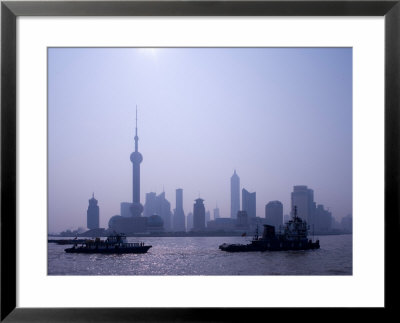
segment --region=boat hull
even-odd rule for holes
[[[303,242],[273,241],[269,242],[261,241],[254,241],[250,244],[245,245],[241,244],[227,244],[225,243],[219,246],[219,250],[230,252],[239,252],[262,251],[280,251],[297,250],[301,250],[320,249],[319,241],[313,242]]]
[[[76,253],[95,254],[93,253],[100,254],[131,254],[133,253],[138,254],[147,253],[147,251],[153,246],[137,246],[133,247],[121,247],[117,248],[113,247],[107,248],[89,248],[85,247],[69,248],[65,249],[66,254],[67,253]]]

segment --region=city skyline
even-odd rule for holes
[[[176,188],[183,189],[183,210],[185,214],[192,212],[194,200],[201,197],[204,201],[206,211],[212,211],[217,203],[221,217],[230,217],[230,178],[235,169],[240,177],[240,191],[244,188],[257,193],[257,217],[264,217],[264,208],[269,201],[278,200],[283,203],[284,214],[290,214],[290,195],[295,185],[305,185],[314,190],[316,202],[330,208],[333,216],[339,219],[352,212],[351,190],[352,184],[352,132],[351,81],[352,54],[350,48],[310,49],[207,49],[71,49],[51,48],[49,55],[49,231],[54,232],[85,226],[88,197],[94,192],[100,208],[100,227],[108,228],[108,219],[120,213],[120,202],[131,201],[132,191],[132,165],[128,158],[134,147],[135,109],[138,105],[138,128],[143,159],[141,170],[140,203],[144,204],[146,192],[165,193],[165,198],[174,206]]]

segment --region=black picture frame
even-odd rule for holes
[[[272,0],[246,1],[166,1],[2,1],[1,6],[1,287],[1,321],[10,322],[140,322],[229,322],[258,319],[270,319],[276,314],[286,319],[309,320],[313,316],[321,321],[325,317],[342,319],[344,315],[352,315],[361,310],[372,319],[381,319],[396,311],[396,297],[399,284],[399,275],[396,263],[400,224],[399,209],[400,151],[399,147],[400,89],[400,0],[382,0],[340,1],[330,0],[298,1]],[[384,16],[385,24],[385,201],[385,308],[323,308],[324,313],[308,313],[309,308],[158,308],[16,308],[16,273],[16,192],[17,188],[16,167],[17,160],[16,151],[16,35],[16,20],[18,16]],[[242,298],[251,297],[250,293],[238,291]]]

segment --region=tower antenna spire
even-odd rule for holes
[[[138,150],[138,141],[139,137],[138,139],[137,128],[137,104],[136,106],[136,117],[135,132],[135,139],[134,137],[135,143],[135,152],[139,151]]]

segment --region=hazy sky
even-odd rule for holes
[[[182,188],[185,214],[192,212],[194,201],[200,195],[211,214],[217,203],[222,217],[230,217],[230,178],[235,168],[240,178],[240,187],[257,193],[257,216],[264,217],[265,204],[272,200],[280,200],[284,206],[284,214],[290,213],[290,195],[294,185],[305,185],[313,189],[316,203],[330,208],[334,217],[338,219],[352,212],[352,52],[350,48],[76,48],[51,48],[48,52],[48,135],[49,232],[86,227],[86,210],[93,191],[100,207],[100,226],[108,228],[108,218],[120,213],[120,202],[132,200],[132,165],[129,158],[134,148],[135,106],[138,105],[138,124],[139,150],[143,156],[141,167],[141,203],[145,202],[145,193],[153,191],[159,194],[165,190],[166,197],[171,203],[171,212],[175,206],[175,189]]]

